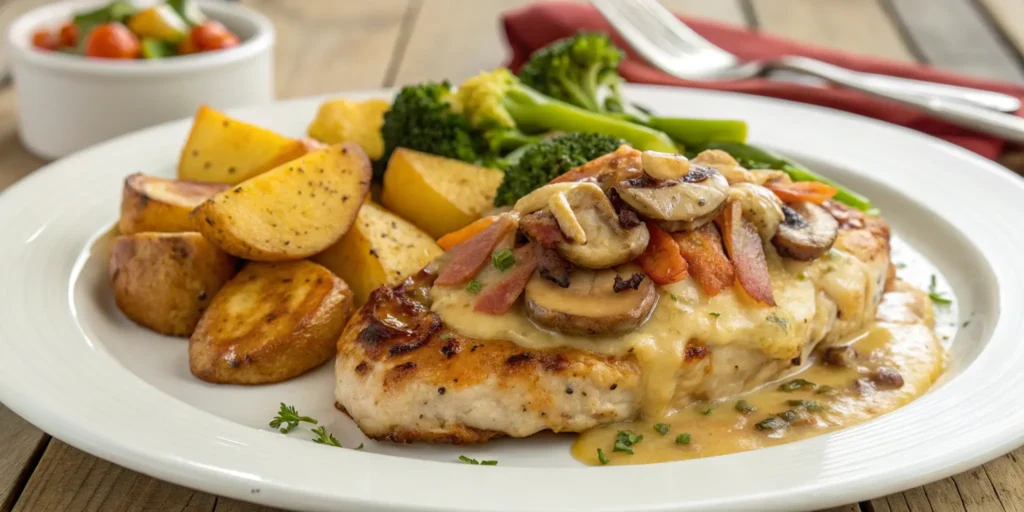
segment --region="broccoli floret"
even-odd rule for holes
[[[533,145],[525,147],[517,157],[517,161],[506,170],[504,178],[497,192],[494,203],[497,206],[513,205],[518,199],[562,174],[578,166],[615,150],[626,141],[612,136],[589,133],[568,133],[545,139]]]
[[[580,33],[574,36],[556,41],[534,52],[518,74],[523,83],[546,95],[590,111],[601,112],[622,112],[626,103],[618,90],[623,80],[617,71],[624,54],[604,33]]]
[[[477,162],[482,158],[478,151],[485,142],[472,132],[466,120],[453,106],[454,97],[449,82],[433,82],[403,87],[396,97],[391,107],[385,114],[381,130],[385,148],[384,153],[375,168],[375,178],[379,179],[391,155],[396,148],[401,147],[468,162]]]
[[[623,139],[638,149],[675,152],[677,147],[666,134],[646,126],[635,124],[623,119],[588,111],[544,95],[525,85],[507,69],[500,69],[470,77],[458,89],[458,101],[471,127],[478,130],[517,129],[527,133],[552,130],[570,132],[599,133]]]

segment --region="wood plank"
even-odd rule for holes
[[[952,478],[947,478],[922,487],[934,512],[965,512],[965,506],[956,486]]]
[[[214,512],[284,512],[280,509],[255,504],[223,497],[218,497]]]
[[[994,460],[984,465],[985,471],[1004,510],[1016,512],[1024,511],[1024,464],[1024,448],[1020,448],[1015,451]]]
[[[6,188],[46,163],[46,161],[28,153],[21,144],[17,132],[17,119],[15,113],[14,95],[15,91],[11,86],[0,91],[0,191]],[[4,425],[0,423],[0,430]]]
[[[970,0],[888,0],[905,31],[925,61],[936,66],[971,75],[1020,82],[1024,82],[1024,73],[1016,56]]]
[[[47,0],[0,0],[0,32],[6,36],[10,23],[15,19],[26,12],[38,6],[51,2]],[[9,50],[5,39],[0,46],[0,75],[4,75],[10,72],[9,65]],[[1,79],[0,83],[4,83]]]
[[[819,512],[861,512],[861,507],[856,503],[846,505],[818,511]]]
[[[59,510],[92,511],[102,512],[115,511],[172,510],[187,512],[212,512],[215,502],[214,496],[151,478],[89,455],[54,438],[49,444],[37,468],[30,478],[21,497],[15,505],[14,511]]]
[[[979,467],[952,477],[963,503],[966,512],[998,512],[1005,509],[1000,502],[993,485],[984,467]]]
[[[277,31],[276,66],[277,92],[281,98],[327,93],[350,89],[364,89],[377,88],[382,85],[399,37],[401,26],[410,4],[409,0],[391,0],[379,2],[345,2],[343,6],[335,0],[244,0],[245,3],[267,15],[273,21]]]
[[[499,18],[501,13],[528,4],[529,0],[476,0],[469,2],[458,0],[424,0],[411,30],[407,46],[396,69],[393,84],[405,84],[447,79],[456,83],[479,72],[503,65],[509,56]],[[454,58],[438,58],[438,56],[451,56]]]
[[[1018,56],[1024,53],[1024,3],[1019,0],[977,0],[978,4],[986,10],[989,16],[1000,28],[1005,37],[1012,43]]]
[[[0,444],[3,448],[0,452],[0,511],[10,510],[24,487],[49,439],[49,437],[0,404]]]
[[[834,0],[825,2],[817,0],[752,0],[753,11],[760,30],[781,36],[836,49],[912,62],[914,57],[901,38],[899,31],[886,12],[876,0]]]

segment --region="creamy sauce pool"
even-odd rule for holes
[[[598,463],[596,448],[602,448],[610,463],[640,463],[701,457],[754,449],[817,435],[851,425],[897,408],[924,392],[941,372],[944,352],[933,332],[931,306],[920,292],[889,293],[879,309],[889,258],[884,254],[863,253],[857,239],[842,232],[831,254],[809,263],[781,259],[768,244],[766,252],[777,308],[755,304],[738,289],[728,289],[713,298],[706,297],[691,279],[659,288],[659,301],[647,322],[627,335],[606,338],[569,336],[542,329],[529,320],[521,304],[505,315],[491,316],[472,311],[475,294],[458,287],[435,287],[431,289],[432,307],[448,327],[472,338],[511,340],[529,350],[572,347],[610,355],[634,354],[642,367],[642,421],[592,429],[581,436],[572,452],[583,462]],[[811,350],[817,345],[842,343],[855,338],[857,350],[870,355],[861,367],[835,368],[812,363]],[[860,374],[882,365],[898,369],[906,382],[900,389],[853,393],[851,386]],[[711,347],[711,364],[735,366],[737,371],[725,377],[706,378],[684,365],[688,345],[696,341]],[[793,409],[801,416],[797,424],[773,431],[759,430],[754,425],[770,416]],[[645,436],[632,455],[612,451],[616,432],[628,429]],[[893,260],[900,254],[918,272],[935,272],[926,262],[894,237]],[[815,389],[781,392],[776,384],[760,385],[769,380],[798,378],[793,373],[816,384]],[[485,287],[499,279],[499,272],[489,265],[476,279]],[[746,415],[734,410],[738,394],[757,410]],[[815,400],[814,412],[787,404],[787,400]],[[669,432],[663,437],[652,428],[656,423],[668,424]],[[690,433],[689,445],[675,444],[680,433]],[[820,386],[830,386],[836,390],[816,395]],[[889,321],[874,323],[876,308],[880,319]]]

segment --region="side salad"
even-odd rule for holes
[[[112,59],[157,59],[230,48],[240,44],[239,38],[222,24],[206,17],[193,0],[171,0],[139,10],[125,0],[117,0],[95,10],[79,13],[56,29],[42,28],[32,34],[32,47],[42,51],[56,51],[88,57]]]

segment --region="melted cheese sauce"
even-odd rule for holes
[[[718,402],[693,404],[667,416],[596,428],[582,434],[573,447],[574,457],[588,464],[600,464],[597,449],[602,450],[609,464],[641,464],[715,456],[782,444],[819,435],[853,425],[896,409],[926,392],[943,370],[945,353],[934,333],[931,303],[923,293],[904,286],[904,291],[889,292],[878,309],[877,322],[851,343],[859,356],[852,366],[836,367],[817,361],[802,370],[752,392]],[[866,376],[880,367],[897,368],[904,381],[903,387],[893,388],[866,383]],[[624,429],[643,435],[643,440],[632,446],[633,454],[613,450],[616,434]],[[775,424],[781,428],[758,428],[758,424],[781,413],[791,420]],[[801,378],[814,384],[803,389],[786,391],[786,383]],[[664,436],[653,426],[660,423],[669,427]],[[688,444],[676,442],[680,434],[688,434]],[[736,406],[741,399],[754,408],[740,407]]]
[[[880,298],[888,261],[885,255],[850,255],[859,248],[856,239],[844,237],[844,231],[830,254],[811,263],[780,259],[770,244],[765,247],[777,308],[755,303],[736,286],[710,298],[703,294],[692,278],[659,288],[659,301],[647,322],[633,332],[617,337],[592,337],[570,336],[540,328],[527,317],[521,302],[505,315],[493,316],[473,311],[474,294],[460,287],[432,287],[432,308],[448,327],[470,337],[510,340],[531,351],[567,346],[612,355],[622,355],[633,352],[641,364],[644,384],[643,412],[646,417],[661,417],[698,399],[717,399],[743,392],[791,369],[795,358],[805,361],[815,343],[839,341],[863,330],[874,316],[874,309]],[[703,374],[683,365],[687,343],[700,342],[712,348],[712,364],[734,366],[738,370],[725,378],[701,378]],[[489,265],[476,279],[485,287],[499,279],[498,271]]]

